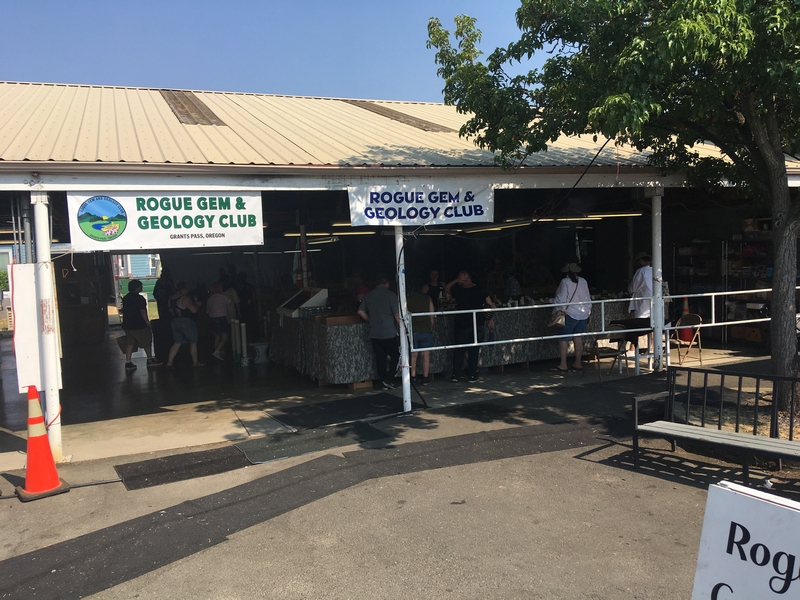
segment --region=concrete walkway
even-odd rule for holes
[[[351,391],[345,386],[318,387],[289,368],[271,365],[256,368],[243,379],[258,377],[258,384],[231,390],[238,395],[201,402],[186,402],[197,383],[197,374],[186,370],[176,373],[160,372],[155,376],[168,380],[151,382],[155,398],[169,403],[143,407],[148,413],[137,416],[108,419],[103,405],[94,409],[98,417],[90,421],[62,426],[63,452],[66,462],[80,462],[120,456],[177,451],[198,446],[242,440],[284,430],[266,411],[299,403],[311,403],[373,393],[370,389]],[[512,397],[533,392],[619,380],[620,376],[616,368],[610,373],[607,359],[600,377],[594,364],[587,364],[584,373],[572,372],[563,375],[551,372],[552,362],[531,363],[530,370],[517,367],[488,371],[477,384],[453,383],[441,377],[419,389],[429,406],[433,408],[494,398]],[[0,429],[0,472],[24,469],[26,430]],[[751,355],[742,355],[741,350],[719,350],[705,349],[704,365],[728,364],[752,359]],[[7,389],[17,382],[6,357],[4,383]],[[398,412],[402,411],[402,394],[399,388],[393,393],[398,399]],[[633,377],[633,365],[621,376],[626,379]],[[25,400],[16,403],[27,411]],[[413,401],[419,401],[419,395],[412,393]],[[646,373],[646,361],[642,360],[642,369]],[[108,398],[104,403],[114,403],[114,398]],[[695,360],[686,364],[699,366]],[[114,387],[106,391],[114,395]],[[222,377],[233,378],[229,372]],[[0,478],[0,492],[4,491]],[[155,375],[147,373],[148,380]]]

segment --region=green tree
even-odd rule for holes
[[[460,133],[473,138],[479,146],[498,152],[498,160],[507,168],[520,163],[529,154],[542,151],[562,134],[602,136],[652,152],[651,163],[667,170],[684,170],[691,182],[725,182],[745,187],[769,204],[772,213],[775,255],[774,264],[771,336],[774,371],[781,376],[797,373],[795,331],[795,288],[800,201],[790,193],[784,153],[796,153],[800,144],[800,0],[522,0],[516,16],[521,38],[481,59],[480,34],[473,17],[457,16],[452,36],[435,17],[428,24],[428,46],[435,49],[446,102],[471,115]],[[524,65],[536,51],[551,53],[542,67],[519,75],[510,74],[509,66]]]

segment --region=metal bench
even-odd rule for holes
[[[749,465],[754,456],[765,456],[777,459],[780,470],[780,459],[800,459],[800,443],[794,440],[795,402],[795,390],[800,379],[757,374],[729,373],[708,369],[699,369],[670,366],[667,373],[668,391],[635,397],[632,405],[634,426],[633,437],[634,467],[639,468],[639,435],[644,434],[669,440],[675,452],[677,439],[719,447],[738,453],[742,461],[745,482],[749,482]],[[781,431],[778,406],[771,398],[775,385],[785,385],[790,395],[790,408],[785,431]],[[665,401],[663,417],[653,422],[640,423],[643,405],[655,401]],[[686,380],[685,390],[679,390],[678,378]],[[692,386],[692,378],[702,377],[701,385]],[[735,387],[726,387],[726,381],[735,381]]]

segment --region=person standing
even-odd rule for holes
[[[450,294],[455,301],[457,310],[471,310],[494,306],[493,302],[484,289],[473,283],[469,271],[461,270],[456,279],[445,285],[445,291]],[[454,336],[455,344],[467,344],[474,343],[473,313],[454,314]],[[480,347],[475,345],[466,349],[468,362],[467,371],[468,382],[474,382],[478,380],[478,364]],[[494,329],[494,320],[491,315],[487,320],[484,313],[477,313],[474,318],[477,325],[477,340],[481,342],[484,331],[484,322],[490,329]],[[463,349],[455,348],[453,354],[453,366],[451,381],[458,382],[458,373],[463,369]]]
[[[573,262],[564,265],[560,271],[566,274],[559,285],[552,303],[559,305],[553,309],[566,311],[565,325],[558,333],[566,337],[558,340],[560,359],[559,365],[551,370],[565,372],[570,369],[581,370],[583,349],[582,337],[577,334],[585,333],[591,311],[591,304],[570,304],[580,302],[591,302],[591,297],[586,280],[576,275],[582,271],[580,266]],[[568,339],[565,339],[572,334],[575,353],[574,364],[568,368],[567,361]]]
[[[171,325],[173,336],[173,344],[169,352],[167,367],[172,369],[174,359],[183,344],[188,344],[193,367],[206,366],[198,361],[197,352],[198,331],[195,320],[195,316],[201,305],[193,301],[189,295],[187,286],[185,282],[179,282],[176,286],[176,290],[170,298],[169,303],[172,319]]]
[[[637,269],[629,285],[628,290],[634,298],[641,298],[630,300],[628,308],[632,318],[641,319],[649,319],[651,315],[651,299],[642,299],[653,295],[653,281],[651,261],[651,256],[645,252],[639,252],[634,259],[634,263]],[[652,334],[647,333],[647,351],[652,351]],[[637,344],[631,342],[630,345],[634,350]]]
[[[384,275],[379,275],[376,287],[364,296],[357,313],[369,324],[369,337],[373,346],[378,374],[384,389],[396,389],[393,381],[399,360],[399,340],[397,327],[400,322],[398,296],[389,289],[389,279]],[[390,366],[387,370],[387,355],[389,359]]]
[[[240,299],[238,293],[233,285],[233,281],[229,275],[223,275],[220,279],[223,295],[229,298],[230,302],[227,309],[228,319],[229,324],[232,320],[241,318],[240,307]],[[230,269],[233,265],[229,265]]]
[[[413,383],[430,384],[430,350],[426,350],[434,345],[433,332],[434,314],[412,317],[412,330],[413,334],[412,349],[410,356],[410,372]],[[423,313],[435,311],[433,301],[430,296],[421,290],[413,291],[407,295],[407,308],[410,313]],[[416,369],[418,356],[421,363],[422,377],[420,378]]]
[[[172,318],[169,309],[169,298],[174,292],[175,283],[172,278],[171,271],[168,267],[162,267],[159,279],[157,280],[153,290],[153,296],[156,302],[158,313],[158,318],[151,322],[151,328],[153,339],[153,344],[154,354],[158,357],[160,361],[166,361],[172,342],[172,335],[170,322]]]
[[[163,364],[151,355],[152,336],[146,299],[140,293],[144,287],[140,280],[133,279],[128,282],[128,293],[122,299],[123,316],[122,321],[122,328],[126,333],[126,341],[125,354],[126,360],[125,371],[133,371],[138,368],[132,361],[132,354],[135,346],[141,347],[146,352],[148,368],[159,366]]]
[[[161,269],[161,274],[156,283],[153,289],[153,296],[157,305],[159,319],[163,319],[166,323],[172,318],[169,309],[169,298],[175,291],[170,268],[165,267]]]
[[[651,297],[653,294],[653,278],[652,273],[651,258],[649,254],[645,252],[640,252],[635,256],[634,263],[638,267],[628,287],[628,290],[634,298],[639,298]],[[632,318],[649,318],[651,313],[651,299],[647,299],[631,300],[627,309],[631,312]]]
[[[437,269],[432,269],[429,274],[429,281],[423,285],[421,291],[430,297],[436,310],[440,310],[440,300],[444,295],[444,286],[439,279],[440,275]]]
[[[214,351],[211,356],[221,361],[224,361],[224,349],[230,334],[230,325],[227,318],[228,314],[228,307],[231,303],[230,299],[222,293],[222,285],[218,282],[214,282],[211,286],[210,290],[211,294],[208,299],[206,307],[207,312],[215,338],[214,343]]]

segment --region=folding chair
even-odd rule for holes
[[[626,355],[626,328],[622,325],[613,324],[608,326],[607,330],[605,334],[601,334],[595,338],[596,342],[592,358],[596,361],[599,381],[602,379],[602,374],[600,362],[602,358],[613,358],[609,371],[609,375],[618,362],[620,376],[622,373],[622,363],[625,362],[626,375],[628,371],[628,361]]]
[[[702,351],[699,325],[702,325],[702,318],[698,315],[694,313],[685,313],[680,317],[676,323],[673,338],[678,347],[678,352],[679,366],[686,359],[692,347],[696,346],[698,350],[698,356],[701,367],[702,365]],[[689,341],[681,339],[680,331],[690,331],[692,335]],[[676,329],[683,326],[684,327],[692,326],[697,328],[693,329]],[[686,347],[686,351],[682,352],[682,347]]]

